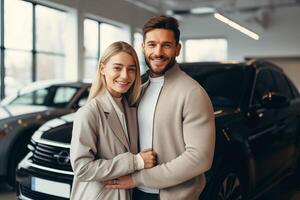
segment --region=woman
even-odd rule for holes
[[[123,175],[129,174],[137,170],[145,168],[152,168],[155,164],[155,154],[149,149],[136,155],[137,151],[137,134],[136,111],[135,107],[129,107],[135,104],[139,96],[141,83],[138,59],[135,50],[128,44],[124,42],[115,42],[107,48],[99,62],[96,78],[91,88],[89,96],[88,103],[77,111],[74,122],[70,156],[72,165],[74,172],[74,177],[71,195],[71,199],[84,199],[93,200],[97,199],[122,200],[127,200],[131,199],[131,191],[127,190],[110,190],[105,188],[102,182],[107,180],[114,179]]]

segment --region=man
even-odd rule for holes
[[[138,187],[134,190],[133,199],[159,199],[194,200],[198,199],[205,186],[205,179],[204,172],[210,169],[212,164],[215,141],[215,130],[213,110],[211,102],[207,94],[199,84],[181,70],[176,62],[176,58],[180,52],[181,46],[179,42],[180,33],[177,20],[171,17],[163,16],[156,16],[147,21],[143,27],[144,39],[142,47],[146,62],[149,67],[149,80],[145,85],[143,89],[142,96],[138,109],[139,134],[140,150],[151,147],[157,154],[157,159],[158,165],[150,169],[145,169],[130,175],[106,182],[106,188],[129,188]]]

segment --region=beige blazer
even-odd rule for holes
[[[154,115],[153,138],[153,149],[157,152],[159,165],[150,169],[145,169],[132,174],[137,187],[141,185],[152,188],[156,188],[160,189],[160,200],[197,200],[205,185],[205,179],[204,172],[210,169],[213,160],[215,141],[215,124],[212,104],[205,90],[194,80],[182,71],[177,64],[165,73],[164,83],[157,102]]]
[[[119,112],[114,107],[113,99],[107,91],[89,102],[77,111],[74,122],[71,144],[70,157],[72,166],[74,173],[74,177],[71,195],[71,199],[76,200],[94,200],[98,199],[105,200],[131,200],[131,190],[109,190],[105,188],[101,181],[112,179],[134,172],[137,167],[134,154],[137,154],[137,134],[136,111],[135,107],[129,107],[124,97],[123,102],[127,123],[127,127],[129,135],[129,142],[126,136],[116,112]]]

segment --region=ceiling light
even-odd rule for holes
[[[224,23],[228,24],[228,25],[237,30],[254,39],[257,40],[259,39],[259,35],[240,25],[224,16],[218,13],[216,13],[215,12],[214,17],[217,19],[223,22]]]
[[[215,12],[215,9],[211,7],[196,7],[198,8],[194,8],[190,9],[190,13],[195,14],[210,14]]]

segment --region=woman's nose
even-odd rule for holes
[[[127,78],[128,77],[128,73],[126,68],[123,68],[121,72],[121,77],[123,78]]]

